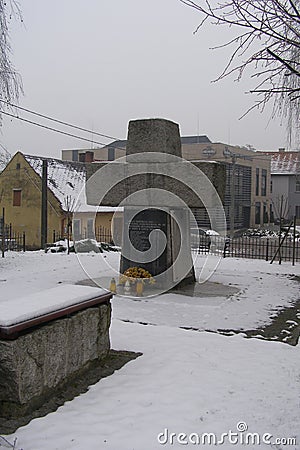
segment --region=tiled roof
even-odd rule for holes
[[[78,212],[107,212],[108,210],[115,211],[117,208],[98,207],[87,204],[85,189],[86,177],[86,169],[84,163],[65,161],[51,158],[47,158],[30,155],[24,155],[26,160],[37,174],[42,178],[42,170],[43,160],[47,160],[48,164],[48,187],[59,201],[63,210],[67,210],[66,202],[68,197],[70,203],[75,205],[75,210]]]
[[[276,174],[300,174],[300,151],[286,151],[282,152],[263,152],[271,157],[271,174],[275,175]]]

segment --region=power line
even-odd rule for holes
[[[4,100],[0,98],[0,102],[4,103],[8,105],[32,114],[63,125],[86,132],[110,139],[117,140],[121,139],[114,137],[80,127],[51,117],[34,111],[26,108],[15,105]],[[2,111],[1,113],[14,118],[39,127],[78,139],[88,142],[97,144],[107,146],[108,144],[81,137],[80,136],[65,132],[52,127],[49,127],[27,119]],[[263,154],[266,153],[262,151],[260,155],[256,154],[259,152],[255,152],[255,155],[251,155],[251,159],[259,158],[262,160],[268,161],[272,156]],[[227,157],[219,157],[215,158],[208,159],[208,161],[217,160],[226,161]],[[125,150],[123,147],[113,146],[117,149]],[[7,152],[7,150],[0,144],[3,149]],[[244,156],[239,154],[238,156]],[[204,157],[203,160],[207,160]],[[269,158],[265,157],[269,156]]]
[[[0,98],[0,102],[4,103],[8,105],[24,111],[29,113],[46,119],[57,123],[86,132],[93,134],[110,139],[115,140],[119,140],[118,138],[107,135],[94,131],[68,123],[40,113],[34,111],[11,103],[4,100]]]
[[[21,117],[2,111],[0,113],[14,118],[25,122],[51,131],[55,132],[72,137],[78,139],[92,143],[98,144],[101,145],[106,146],[107,144],[100,142],[81,137],[70,133],[59,130],[52,127],[47,126]]]

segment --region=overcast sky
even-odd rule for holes
[[[128,123],[130,119],[162,117],[179,123],[182,135],[206,134],[213,142],[222,142],[242,146],[251,143],[256,149],[273,150],[286,146],[286,135],[285,128],[278,119],[270,121],[271,108],[263,113],[253,111],[243,120],[238,119],[255,101],[254,96],[244,94],[250,87],[249,80],[239,83],[234,82],[232,78],[216,83],[211,82],[222,70],[230,53],[220,50],[210,50],[211,46],[222,43],[226,37],[226,29],[209,26],[193,35],[200,18],[196,11],[175,0],[53,0],[49,1],[19,0],[23,14],[24,26],[17,22],[13,24],[11,35],[14,65],[22,76],[25,94],[20,101],[20,106],[120,139],[126,139]],[[4,118],[0,142],[13,154],[18,150],[35,155],[60,157],[62,148],[91,148],[92,144],[37,128],[14,119]],[[20,112],[23,117],[106,144],[108,139],[56,125],[33,116]]]

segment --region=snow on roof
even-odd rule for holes
[[[296,174],[300,174],[300,151],[286,151],[280,152],[264,152],[271,157],[271,174],[275,175],[278,174],[289,174],[291,175]]]
[[[76,212],[113,212],[118,209],[113,207],[92,206],[87,203],[85,188],[86,178],[86,171],[85,164],[77,162],[60,160],[52,158],[47,158],[30,155],[24,155],[26,160],[37,174],[42,178],[42,170],[43,160],[47,160],[48,164],[48,187],[59,201],[63,210],[66,211],[67,207],[66,202],[68,198],[70,204],[74,204]]]

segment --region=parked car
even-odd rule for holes
[[[211,229],[206,230],[200,228],[196,229],[191,229],[191,245],[192,249],[197,249],[201,251],[205,250],[207,251],[211,250],[214,252],[224,251],[229,246],[230,242],[230,238],[227,236],[221,236],[219,232]]]
[[[191,229],[191,248],[195,250],[204,250],[209,251],[211,244],[211,239],[204,229],[199,228],[193,229],[195,228]]]

